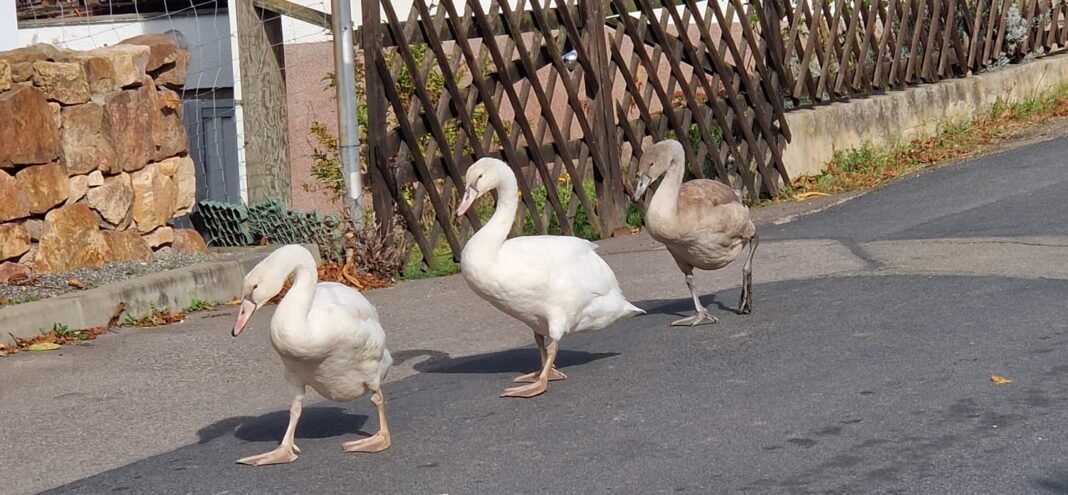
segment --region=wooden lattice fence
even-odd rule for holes
[[[791,4],[776,3],[776,15],[786,20],[782,31],[784,52],[778,58],[785,61],[780,76],[791,106],[804,106],[871,94],[983,71],[1062,49],[1068,38],[1068,26],[1065,22],[1068,6],[1064,0],[1015,1],[1011,0],[799,0]]]
[[[410,6],[389,0],[372,0],[363,3],[362,45],[366,83],[368,169],[377,213],[387,230],[394,211],[400,214],[428,266],[436,266],[436,253],[458,259],[464,242],[493,208],[489,199],[457,220],[452,213],[462,193],[464,171],[479,156],[497,156],[510,164],[518,176],[523,206],[514,230],[516,234],[543,233],[605,237],[625,226],[635,166],[644,146],[670,136],[686,143],[691,175],[727,181],[751,198],[775,196],[789,182],[781,152],[791,138],[785,116],[791,109],[848,99],[981,71],[1061,49],[1068,38],[1066,0],[720,0],[506,0],[412,1]]]

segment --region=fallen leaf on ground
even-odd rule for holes
[[[799,200],[805,200],[817,197],[825,197],[830,195],[822,192],[814,191],[809,191],[811,192],[806,192],[795,195],[795,198]]]
[[[70,278],[67,282],[68,285],[77,289],[85,290],[87,287],[83,282],[76,278]]]
[[[235,296],[226,304],[231,305],[237,305],[241,304],[241,298]]]
[[[51,342],[41,342],[34,344],[32,344],[24,348],[24,350],[29,351],[45,351],[54,350],[60,348],[59,345]]]
[[[991,375],[991,381],[998,385],[1002,385],[1012,383],[1012,380],[1002,376],[996,375]]]
[[[104,329],[109,330],[115,326],[119,321],[124,311],[126,304],[125,302],[120,302],[116,308]]]

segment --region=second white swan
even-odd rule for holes
[[[467,170],[465,193],[457,211],[458,216],[463,215],[479,197],[494,189],[498,190],[498,201],[494,215],[466,244],[461,256],[461,270],[465,279],[474,292],[502,311],[531,327],[541,354],[541,369],[515,378],[515,382],[526,384],[507,388],[501,397],[533,397],[546,391],[548,382],[567,378],[554,367],[561,337],[569,333],[604,328],[619,319],[645,313],[626,300],[609,265],[595,252],[596,244],[576,237],[540,235],[506,239],[518,209],[518,189],[515,175],[507,164],[495,158],[481,158]],[[552,340],[546,347],[546,337]]]

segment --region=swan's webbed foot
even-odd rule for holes
[[[541,371],[539,370],[527,374],[521,375],[513,380],[514,383],[533,383],[537,381]],[[555,368],[552,368],[549,373],[547,380],[550,381],[566,380],[567,376]]]
[[[283,445],[279,445],[279,447],[269,452],[242,458],[236,461],[237,463],[255,466],[259,466],[290,463],[296,460],[297,456],[300,452],[299,448],[294,445],[290,446]]]
[[[346,452],[353,452],[374,453],[382,451],[390,447],[391,440],[388,432],[380,432],[370,437],[342,443],[342,449]]]
[[[506,397],[529,398],[534,397],[543,393],[547,390],[548,378],[540,378],[533,382],[526,385],[517,386],[506,388],[500,397]]]
[[[703,309],[699,309],[695,315],[672,322],[671,326],[696,326],[708,324],[714,324],[718,322],[718,319],[707,311]]]
[[[342,443],[342,449],[346,452],[352,452],[375,453],[383,451],[390,447],[391,443],[391,438],[385,413],[384,406],[384,398],[380,389],[375,389],[371,399],[378,413],[380,426],[378,433],[372,436],[358,440],[351,441]]]

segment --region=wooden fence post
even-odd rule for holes
[[[284,54],[283,50],[281,18],[278,14],[255,7],[253,0],[239,0],[233,3],[237,26],[241,90],[241,101],[248,202],[253,203],[276,197],[287,205],[292,202]]]
[[[390,173],[388,159],[384,154],[384,139],[386,135],[386,108],[387,102],[379,73],[376,69],[377,59],[382,56],[382,38],[380,5],[378,0],[363,0],[361,4],[362,14],[362,55],[364,62],[365,86],[364,102],[367,108],[368,120],[366,129],[367,141],[365,145],[367,160],[367,167],[373,199],[373,209],[382,234],[386,236],[387,242],[392,242],[392,236],[387,235],[392,232],[395,206],[393,196],[387,185],[384,174]]]
[[[590,55],[590,66],[596,70],[596,74],[587,74],[587,93],[591,115],[592,136],[586,136],[589,148],[604,157],[605,175],[593,166],[597,195],[597,212],[604,236],[616,235],[618,229],[625,227],[627,203],[623,187],[620,157],[620,146],[616,133],[616,115],[613,107],[611,71],[615,70],[608,55],[606,28],[606,0],[580,0],[578,5],[582,13],[581,17],[585,25],[585,42]]]

